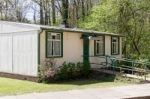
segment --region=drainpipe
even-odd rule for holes
[[[40,52],[41,46],[40,42],[41,44],[40,40],[41,41],[40,35],[41,37],[41,33],[44,31],[42,29],[38,31],[38,65],[42,64],[40,63],[41,59],[40,61],[41,54]]]

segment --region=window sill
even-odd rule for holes
[[[96,56],[106,56],[104,55],[93,55]]]
[[[46,56],[46,58],[63,58],[63,56],[52,56],[50,57]]]
[[[121,55],[119,53],[117,54],[110,54],[113,55]]]

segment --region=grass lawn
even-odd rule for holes
[[[133,81],[131,84],[131,80],[129,84],[128,80],[126,78],[110,76],[107,77],[103,77],[99,80],[100,79],[84,79],[84,80],[82,79],[74,81],[63,82],[47,84],[38,83],[26,81],[17,80],[13,79],[5,78],[0,77],[0,96],[9,95],[22,94],[26,93],[39,92],[56,91],[60,91],[76,89],[89,88],[100,87],[117,86],[132,84],[133,84]]]
[[[147,78],[150,78],[150,74],[149,74],[145,76],[149,77]]]

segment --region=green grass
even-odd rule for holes
[[[5,78],[0,77],[0,96],[8,95],[12,95],[28,93],[36,92],[40,92],[57,91],[62,91],[66,90],[81,89],[86,88],[103,87],[118,86],[131,84],[133,83],[129,83],[125,78],[119,77],[108,76],[107,78],[105,77],[100,80],[94,79],[88,79],[72,81],[57,83],[45,84],[32,82],[26,81],[17,80],[13,79]]]
[[[150,74],[147,74],[146,77],[150,78]]]

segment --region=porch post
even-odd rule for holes
[[[84,67],[83,65],[83,71],[85,75],[88,75],[89,73],[90,68],[89,55],[89,41],[88,37],[87,37],[83,39],[83,63]]]

